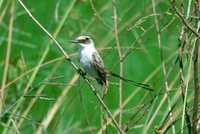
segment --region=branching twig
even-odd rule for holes
[[[91,6],[95,16],[106,26],[109,30],[113,31],[113,30],[103,19],[99,14],[94,6],[93,2],[91,1],[93,0],[89,0]]]
[[[188,29],[192,32],[199,38],[200,38],[200,33],[198,33],[198,31],[193,28],[187,21],[184,16],[183,16],[179,10],[176,5],[175,0],[169,0],[173,8],[184,24]]]

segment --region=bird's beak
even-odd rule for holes
[[[70,40],[71,43],[80,43],[76,40]]]

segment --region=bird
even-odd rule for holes
[[[70,41],[73,43],[79,44],[80,46],[78,54],[78,59],[81,64],[83,67],[84,71],[97,80],[100,85],[106,85],[106,73],[104,65],[104,63],[101,57],[97,51],[94,45],[94,41],[89,36],[83,35],[78,37],[74,40]]]
[[[123,80],[124,81],[134,84],[136,86],[141,87],[148,90],[153,91],[153,90],[150,85],[139,83],[132,80],[127,79],[120,76],[110,71],[108,71],[105,69],[104,62],[95,47],[94,42],[91,38],[92,37],[85,35],[83,35],[78,37],[74,40],[71,40],[71,43],[74,43],[79,45],[78,58],[79,61],[83,67],[84,71],[92,77],[95,78],[100,85],[104,85],[108,86],[107,79],[108,76],[112,76]]]

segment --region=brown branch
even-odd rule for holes
[[[89,0],[91,6],[95,16],[106,26],[109,30],[113,31],[113,30],[103,19],[97,11],[96,8],[95,8],[93,3],[92,0]]]
[[[6,53],[5,65],[4,70],[2,82],[0,93],[0,98],[1,96],[0,103],[0,114],[3,110],[3,106],[6,106],[4,102],[4,98],[6,87],[5,89],[6,85],[6,84],[8,76],[9,64],[10,60],[10,56],[12,44],[13,29],[14,17],[15,2],[13,1],[12,1],[10,13],[9,28],[8,39],[8,43]]]
[[[140,103],[140,107],[133,113],[126,123],[125,127],[124,128],[125,132],[127,132],[131,130],[131,128],[135,126],[141,119],[145,118],[145,116],[149,111],[150,107],[151,107],[154,100],[154,98],[149,101],[148,103],[144,104],[143,103],[148,94],[144,94],[146,95],[141,99]],[[131,124],[131,120],[135,119],[134,118],[138,118],[132,123]],[[140,113],[142,114],[138,117],[137,117],[138,113]]]
[[[160,56],[162,64],[162,68],[164,76],[165,78],[166,76],[166,70],[165,63],[163,57],[161,41],[160,29],[159,26],[157,17],[156,15],[154,16],[156,28],[157,33],[158,45],[158,46],[160,50]],[[171,121],[173,121],[173,115],[171,105],[171,101],[169,95],[169,93],[168,93],[170,89],[169,90],[168,81],[165,81],[164,84],[165,90],[166,88],[166,93],[168,104],[169,116]],[[155,4],[154,0],[152,0],[153,13],[156,14]],[[172,130],[173,134],[174,134],[176,133],[174,125],[172,125]]]
[[[86,119],[87,125],[88,125],[90,132],[90,134],[94,134],[91,124],[90,123],[88,115],[86,109],[85,105],[84,105],[83,98],[82,98],[81,90],[79,89],[80,91],[79,91],[80,101],[83,108],[84,115]],[[82,88],[82,87],[81,87]],[[102,106],[101,106],[102,107]],[[103,109],[103,108],[102,109]]]
[[[79,68],[78,68],[70,58],[69,56],[64,50],[61,46],[51,34],[39,23],[26,7],[21,0],[17,0],[24,9],[32,20],[48,35],[59,49],[65,57],[70,64],[77,72],[78,73],[79,71],[81,76],[90,87],[90,88],[97,98],[100,103],[106,111],[112,120],[115,126],[119,131],[120,133],[124,133],[117,123],[110,111],[99,95],[94,87],[89,81],[86,77],[84,73],[80,72]]]
[[[198,65],[198,57],[199,53],[198,53],[200,42],[200,41],[198,38],[195,44],[194,57],[194,83],[195,89],[194,98],[194,102],[193,107],[194,105],[193,120],[194,120],[193,125],[193,132],[194,134],[197,133],[198,122],[197,117],[198,119],[198,110],[199,94],[199,83],[198,74],[199,70]]]
[[[26,109],[20,114],[24,117],[28,116],[28,114],[32,109],[33,105],[36,103],[37,99],[42,97],[41,94],[43,90],[45,87],[44,85],[40,86],[42,84],[40,83],[35,87],[40,87],[37,89],[37,93],[36,91],[35,96],[39,96],[35,98],[30,101],[28,107],[27,105]],[[60,60],[53,68],[50,72],[46,79],[47,79],[51,78],[54,73],[55,73],[61,62]],[[19,119],[19,121],[17,123],[17,128],[20,128],[24,121],[23,119]],[[28,92],[25,92],[27,93],[20,98],[24,98],[23,99],[29,96],[30,98],[30,95],[27,95],[35,88],[30,89]],[[14,106],[14,111],[11,113],[16,113],[16,107],[18,107],[19,101],[15,107]],[[50,116],[50,112],[49,110],[48,116]],[[39,97],[40,95],[41,97]]]
[[[176,13],[180,18],[186,27],[192,32],[199,38],[200,38],[200,33],[198,33],[198,31],[193,28],[194,27],[189,24],[191,23],[188,23],[184,16],[183,16],[179,10],[176,5],[175,0],[169,0],[172,6]]]
[[[193,90],[195,90],[194,95],[194,101],[193,108],[194,106],[193,117],[193,129],[192,127],[193,134],[196,134],[198,130],[198,110],[199,94],[199,86],[198,71],[199,73],[198,62],[199,48],[200,42],[199,38],[198,38],[195,43],[194,56],[193,61],[194,59],[193,63],[194,62],[193,64],[194,68],[194,85],[195,89]],[[197,3],[195,7],[195,15],[198,17],[198,14],[200,9],[199,8],[200,0],[196,0]],[[196,20],[197,27],[198,26],[199,20],[199,18],[198,18]]]
[[[113,6],[114,22],[114,30],[115,42],[116,44],[119,57],[119,61],[121,61],[120,64],[120,77],[123,77],[123,68],[122,55],[119,43],[118,32],[118,28],[117,23],[118,19],[117,12],[116,4],[116,0],[112,0]],[[123,87],[122,82],[123,82],[122,79],[120,79],[119,84],[119,126],[122,127],[123,110],[122,101],[123,97],[122,99],[122,87],[123,89],[122,85]]]
[[[19,76],[13,80],[9,82],[5,85],[5,89],[6,88],[10,86],[15,83],[22,78],[27,75],[27,74],[32,72],[38,68],[41,68],[49,64],[51,64],[60,60],[63,60],[64,58],[64,56],[60,56],[62,57],[57,58],[41,64],[42,65],[39,65],[28,70],[26,70],[28,71],[24,73]],[[107,48],[103,48],[97,49],[101,51],[104,50],[110,50],[114,48],[110,47],[105,47]],[[76,54],[78,53],[74,53],[69,56],[72,56]],[[126,49],[126,47],[123,47],[123,49]],[[116,49],[115,47],[114,49]],[[122,50],[122,47],[121,48]]]
[[[188,42],[188,34],[187,30],[188,31],[186,26],[184,24],[182,27],[182,30],[178,39],[179,42],[178,47],[178,54],[179,62],[179,66],[180,70],[179,68],[180,82],[180,87],[182,92],[182,96],[183,102],[186,101],[186,105],[184,111],[186,115],[186,118],[185,116],[187,124],[188,132],[191,133],[190,117],[188,112],[187,109],[188,108],[187,101],[187,97],[185,101],[185,89],[186,91],[185,79],[183,71],[184,66],[183,68],[183,66],[182,55],[184,50],[185,42]],[[182,0],[180,0],[181,6],[182,15],[184,15],[184,5]],[[186,16],[186,20],[188,18],[189,14],[190,5],[189,7],[188,5],[188,11]],[[184,34],[185,32],[185,41],[182,46],[183,33]]]
[[[44,126],[43,128],[41,127],[39,127],[36,133],[39,134],[43,133],[42,132],[42,129],[45,129],[46,129],[51,122],[56,113],[59,109],[60,106],[63,102],[64,98],[69,91],[71,87],[71,86],[68,85],[72,85],[78,80],[78,76],[76,75],[74,75],[72,79],[71,79],[69,83],[65,88],[60,96],[58,97],[56,101],[53,105],[51,109],[46,116],[41,122],[42,126],[43,124]]]
[[[72,96],[69,100],[68,104],[66,105],[64,109],[61,113],[57,120],[53,126],[50,132],[50,134],[54,134],[55,132],[55,130],[59,124],[64,114],[68,109],[70,105],[71,105],[73,101],[80,91],[85,83],[83,83]],[[52,115],[52,112],[53,112],[54,115],[56,113],[54,111],[51,112]],[[57,105],[54,105],[54,109],[56,106]],[[42,130],[38,131],[39,132]],[[42,133],[37,133],[40,134]],[[45,121],[44,119],[43,121]],[[49,121],[48,123],[50,123]]]
[[[118,64],[119,66],[119,63],[126,59],[132,52],[136,47],[142,45],[143,42],[144,44],[144,42],[149,40],[150,39],[155,37],[154,33],[151,37],[140,43],[139,40],[140,40],[147,34],[149,34],[147,33],[155,27],[155,23],[152,25],[147,29],[146,28],[146,32],[143,32],[131,45],[127,51],[123,54],[122,58],[123,59],[112,68],[115,68]],[[173,19],[165,25],[160,31],[161,32],[165,30],[173,21],[175,19]],[[161,16],[159,20],[159,21],[163,19],[164,18],[166,14],[165,14]],[[166,13],[168,11],[167,9]],[[127,32],[129,31],[128,29]]]
[[[34,124],[42,127],[43,125],[38,122],[37,122],[32,119],[19,115],[11,113],[7,113],[11,116],[16,117],[21,119],[26,120]]]

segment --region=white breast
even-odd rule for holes
[[[97,51],[95,49],[94,47],[89,47],[89,46],[87,47],[80,47],[79,52],[79,60],[83,67],[84,71],[90,75],[95,78],[98,78],[97,72],[95,70],[93,66],[93,60],[92,53]]]

